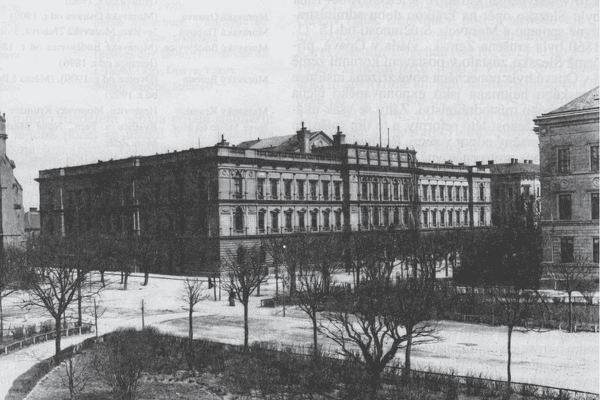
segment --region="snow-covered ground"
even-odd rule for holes
[[[512,376],[515,381],[594,392],[599,392],[599,335],[595,333],[568,334],[564,332],[553,331],[544,333],[528,332],[515,332],[513,336]],[[164,331],[187,335],[187,316],[181,296],[182,280],[151,276],[148,286],[141,286],[142,279],[141,275],[132,275],[129,280],[129,289],[124,292],[118,282],[118,276],[109,276],[112,283],[100,294],[101,305],[107,309],[99,321],[99,330],[101,334],[123,326],[142,327],[141,306],[143,300],[146,325],[154,325]],[[440,342],[416,347],[413,353],[413,364],[415,368],[424,369],[431,367],[452,370],[457,374],[481,374],[490,378],[506,379],[506,328],[443,321],[440,325]],[[268,283],[261,288],[261,297],[252,297],[250,308],[250,341],[270,341],[294,345],[309,345],[312,340],[311,323],[300,310],[287,308],[285,318],[282,308],[260,308],[260,299],[273,295],[275,291],[275,280],[271,276]],[[235,307],[228,307],[227,292],[221,292],[221,300],[213,301],[213,289],[205,291],[211,297],[197,305],[194,320],[195,336],[231,343],[239,344],[243,343],[243,308],[237,301]],[[16,361],[20,357],[16,354],[0,357],[0,399],[8,390],[8,379],[3,372],[11,369],[12,379],[27,369],[28,362]],[[49,319],[44,314],[32,310],[27,315],[27,323]],[[16,325],[23,322],[25,313],[13,313],[9,324]],[[333,345],[322,339],[325,345],[334,349]],[[46,352],[52,356],[51,348]],[[86,319],[91,322],[89,314]],[[37,358],[42,356],[38,351]]]

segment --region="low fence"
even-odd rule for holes
[[[0,347],[0,356],[6,355],[12,352],[17,351],[29,346],[39,343],[45,342],[56,338],[56,331],[53,331],[39,334]],[[60,330],[60,336],[65,336],[65,337],[93,332],[94,326],[91,324],[84,324],[79,327],[64,328]]]

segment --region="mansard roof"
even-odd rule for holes
[[[501,164],[497,164],[487,165],[490,169],[491,173],[496,175],[517,174],[526,174],[531,173],[540,174],[540,167],[538,164],[520,163],[513,163],[515,164],[507,163],[503,163]]]

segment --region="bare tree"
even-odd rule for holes
[[[41,236],[34,241],[28,243],[26,253],[26,263],[23,267],[26,272],[26,277],[23,282],[28,295],[23,304],[24,307],[39,307],[47,311],[55,321],[55,363],[59,365],[59,355],[61,348],[61,320],[70,305],[82,298],[88,298],[99,291],[101,287],[95,290],[90,290],[80,295],[80,289],[85,280],[87,275],[86,271],[80,272],[74,262],[76,261],[73,255],[74,247],[69,238],[62,238],[50,236]]]
[[[160,260],[159,256],[160,254],[160,242],[154,238],[147,236],[138,236],[133,239],[134,245],[134,257],[135,263],[144,274],[144,281],[142,286],[147,286],[150,272],[156,268]]]
[[[3,338],[4,327],[3,304],[3,299],[9,296],[18,290],[18,285],[21,272],[21,265],[23,264],[24,256],[24,250],[14,247],[9,247],[0,252],[0,338]]]
[[[64,372],[60,371],[59,375],[64,386],[68,387],[70,399],[72,400],[78,397],[85,389],[87,385],[95,376],[95,372],[92,367],[93,367],[89,358],[84,356],[79,356],[74,362],[74,358],[72,355],[63,360],[63,364],[65,369]]]
[[[228,277],[228,281],[223,283],[225,290],[233,294],[242,304],[244,308],[244,349],[248,351],[248,338],[249,334],[248,323],[248,309],[250,297],[261,283],[265,281],[264,269],[259,248],[255,246],[247,248],[240,245],[235,255],[229,254],[223,261]]]
[[[572,306],[573,300],[572,296],[573,292],[578,291],[582,293],[586,293],[590,292],[590,287],[595,287],[595,283],[593,279],[592,273],[594,269],[588,258],[581,256],[576,256],[572,263],[564,264],[557,264],[550,267],[552,272],[563,284],[564,290],[567,294],[569,303],[568,310],[568,331],[573,333],[574,329],[572,317],[573,311]]]
[[[94,318],[94,321],[95,333],[97,339],[99,335],[98,323],[98,319],[102,317],[104,314],[106,310],[106,308],[101,306],[101,301],[97,301],[96,296],[95,296],[91,299],[93,303],[90,307],[90,313],[93,318]]]
[[[195,374],[194,366],[195,355],[193,341],[193,312],[196,305],[202,301],[207,299],[209,297],[203,293],[202,282],[197,278],[186,278],[180,291],[180,300],[185,303],[189,314],[189,332],[188,334],[189,338],[188,363],[191,371]]]
[[[403,346],[407,339],[402,326],[402,322],[394,308],[394,298],[391,286],[386,282],[380,280],[364,281],[356,290],[354,294],[348,294],[335,305],[340,310],[323,314],[323,319],[319,325],[319,331],[339,345],[339,353],[362,366],[369,377],[369,399],[376,399],[381,379],[381,375],[388,363],[393,360],[399,349]]]

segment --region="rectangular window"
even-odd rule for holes
[[[318,229],[318,213],[316,212],[311,212],[311,230],[313,231],[317,231]]]
[[[372,185],[372,195],[373,199],[377,200],[379,197],[379,186],[378,182],[373,182]]]
[[[480,184],[479,189],[479,199],[480,201],[484,201],[484,185],[482,184]]]
[[[362,182],[361,185],[361,199],[366,200],[368,199],[368,182]]]
[[[557,150],[558,168],[558,172],[561,173],[569,173],[570,171],[570,148],[561,148]]]
[[[399,183],[395,182],[393,184],[393,196],[394,200],[398,200],[399,198]]]
[[[292,180],[287,179],[285,180],[284,181],[284,195],[286,200],[290,200],[292,197]]]
[[[271,228],[272,232],[279,232],[279,222],[278,215],[280,215],[276,212],[271,212]]]
[[[264,233],[265,229],[265,212],[259,212],[258,217],[258,223],[259,233]]]
[[[409,182],[408,180],[404,180],[402,184],[403,196],[403,200],[406,201],[410,201],[413,200],[409,198]]]
[[[438,197],[436,196],[438,195],[437,190],[437,186],[435,185],[431,185],[431,197],[432,201],[436,201]]]
[[[469,215],[468,210],[464,210],[463,213],[463,224],[468,224],[469,220]]]
[[[329,230],[330,226],[330,213],[328,212],[324,212],[323,215],[323,227],[325,230]]]
[[[341,183],[343,182],[335,181],[334,184],[334,192],[335,200],[341,200]]]
[[[384,200],[389,200],[389,187],[388,183],[384,182],[383,185],[383,196]]]
[[[423,201],[428,201],[428,185],[423,185],[422,188],[422,195]]]
[[[305,228],[305,213],[303,212],[299,212],[298,215],[298,226],[301,231],[303,231]]]
[[[362,207],[361,212],[361,219],[362,229],[368,229],[369,227],[369,217],[368,208],[366,207]]]
[[[437,214],[438,214],[436,210],[432,211],[432,223],[434,227],[437,225]]]
[[[310,184],[310,199],[313,200],[317,200],[317,186],[318,182],[316,181],[310,181],[309,186]]]
[[[522,186],[523,190],[524,191],[522,191],[525,196],[529,196],[530,194],[530,185],[524,185]]]
[[[561,238],[561,262],[566,263],[573,262],[574,260],[574,247],[573,243],[574,241],[573,237],[565,237]]]
[[[341,219],[342,221],[341,215],[342,215],[341,211],[336,211],[335,214],[335,224],[336,228],[340,228],[341,226]]]
[[[322,192],[323,200],[329,200],[329,186],[330,182],[324,181],[322,183]]]
[[[292,230],[292,213],[293,212],[289,211],[285,213],[285,228],[287,232],[291,232]]]
[[[399,208],[397,207],[394,208],[393,222],[395,226],[399,226],[400,224],[400,215]]]
[[[453,201],[453,189],[452,187],[448,187],[448,201]]]
[[[264,187],[265,179],[258,179],[257,182],[257,198],[260,199],[264,199]]]
[[[463,187],[463,201],[469,201],[469,198],[468,187],[464,186],[466,187]]]
[[[277,179],[271,179],[271,198],[273,199],[277,199],[279,198],[278,187],[279,180]]]
[[[384,226],[388,226],[389,224],[389,208],[385,207],[384,209],[383,207],[383,224]]]
[[[439,187],[440,197],[441,201],[445,201],[445,186],[441,186]]]
[[[597,146],[591,146],[590,149],[590,160],[591,170],[596,172],[599,171],[599,167],[598,152],[599,146],[595,145]]]
[[[423,223],[424,227],[428,227],[428,213],[427,211],[423,211]]]
[[[485,212],[483,207],[481,208],[480,209],[479,217],[480,221],[480,226],[484,226],[485,224]]]
[[[440,214],[440,220],[441,226],[444,226],[445,224],[445,213],[446,215],[445,211],[441,211]]]
[[[305,196],[304,193],[304,180],[297,180],[297,192],[298,198],[299,200],[303,200]]]
[[[410,224],[410,220],[409,209],[410,208],[406,207],[404,208],[403,209],[403,222],[405,226],[411,225]]]
[[[455,187],[455,193],[456,201],[459,201],[460,199],[460,187],[456,186],[458,187]]]
[[[598,237],[594,237],[593,240],[593,262],[597,263],[600,262],[599,260],[599,256],[600,244],[599,245],[600,240]]]
[[[571,220],[572,216],[571,211],[572,207],[571,206],[571,194],[558,194],[558,208],[559,220]]]
[[[448,225],[451,226],[453,225],[453,213],[451,210],[448,214]]]
[[[592,219],[599,219],[599,193],[591,193],[591,211]]]

